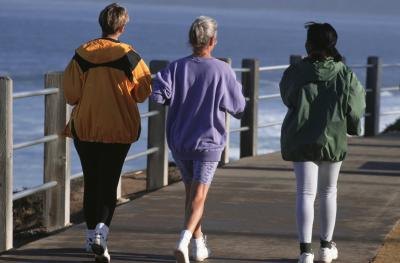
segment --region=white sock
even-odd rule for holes
[[[109,233],[109,229],[108,226],[103,223],[98,223],[96,227],[95,232],[98,233],[102,234],[105,239],[107,239]]]
[[[192,232],[191,232],[188,230],[183,230],[181,233],[180,238],[178,242],[178,245],[176,246],[180,247],[185,246],[186,248],[189,244],[192,237]]]

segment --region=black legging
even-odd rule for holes
[[[84,209],[84,215],[88,229],[94,229],[98,223],[105,223],[108,227],[110,225],[116,205],[116,196],[117,188],[124,161],[130,148],[130,144],[102,143],[81,141],[78,139],[74,139],[74,143],[80,158],[84,176],[84,199],[83,203]]]

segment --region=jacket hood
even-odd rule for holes
[[[341,62],[335,62],[332,57],[322,61],[313,61],[306,59],[302,63],[304,67],[302,71],[307,82],[323,81],[327,81],[331,80],[336,77],[339,72],[342,71],[345,65]]]
[[[100,63],[104,63],[112,61],[119,59],[125,55],[130,51],[134,49],[131,46],[112,39],[106,38],[100,38],[88,42],[79,47],[76,51],[81,57],[90,62],[96,64]]]

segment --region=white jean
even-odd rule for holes
[[[337,182],[340,169],[342,162],[313,162],[294,162],[294,170],[296,177],[297,188],[296,209],[298,234],[300,243],[312,243],[312,233],[314,217],[314,203],[318,191],[320,199],[320,236],[321,240],[331,241],[333,234],[336,220],[337,204]]]

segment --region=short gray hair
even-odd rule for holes
[[[189,42],[193,48],[195,52],[200,50],[207,46],[208,43],[211,38],[216,36],[217,28],[217,23],[215,19],[205,16],[201,16],[197,18],[196,18],[194,22],[192,24],[189,31]]]

